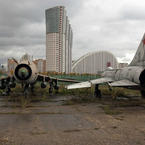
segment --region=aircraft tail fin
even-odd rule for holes
[[[136,53],[131,63],[130,62],[130,66],[145,66],[145,33],[141,41]]]

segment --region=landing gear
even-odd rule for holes
[[[145,100],[145,90],[141,90],[141,92],[140,90],[142,98],[144,98]]]
[[[7,85],[6,90],[5,92],[7,93],[5,94],[9,96],[11,91],[11,88],[8,86]]]
[[[101,99],[102,98],[101,93],[101,92],[98,87],[100,86],[97,84],[95,86],[95,90],[94,95],[95,97]]]
[[[140,91],[143,99],[144,97],[145,99],[145,70],[143,70],[139,78],[141,87],[140,89],[142,89]]]
[[[30,84],[31,91],[32,95],[34,92],[34,84]]]
[[[53,89],[53,82],[51,81],[50,80],[49,85],[50,83],[49,94],[52,95]]]
[[[54,86],[55,92],[57,95],[58,93],[59,87],[58,86]]]
[[[57,82],[57,80],[54,81],[54,87],[56,95],[57,94],[59,89]]]
[[[50,86],[49,90],[49,94],[52,95],[53,91],[54,88],[56,95],[58,93],[59,87],[57,85],[57,80],[50,80],[49,84]]]
[[[1,83],[0,89],[4,90],[2,94],[2,95],[9,96],[11,91],[11,87],[10,83],[6,80],[2,80]]]
[[[24,95],[26,99],[28,95],[29,84],[25,84],[24,87]]]

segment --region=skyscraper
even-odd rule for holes
[[[45,12],[46,20],[46,71],[50,71],[61,72],[69,73],[71,72],[72,62],[72,43],[73,35],[71,26],[69,23],[68,16],[66,15],[66,11],[64,6],[58,6],[46,10]]]

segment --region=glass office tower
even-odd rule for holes
[[[69,73],[71,72],[72,62],[72,43],[73,35],[71,26],[69,23],[68,16],[66,15],[66,11],[64,6],[59,6],[52,8],[48,9],[45,11],[46,21],[46,71],[53,72],[62,72]]]

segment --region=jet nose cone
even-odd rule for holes
[[[27,78],[29,74],[28,69],[27,69],[24,67],[23,67],[19,69],[18,74],[21,78],[26,79]]]
[[[16,78],[18,78],[20,80],[27,80],[31,77],[32,71],[29,65],[25,64],[21,64],[17,66],[15,70],[15,74]]]

